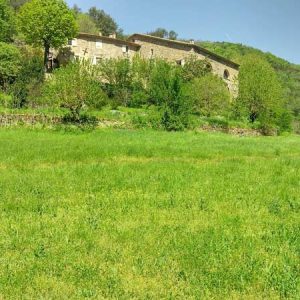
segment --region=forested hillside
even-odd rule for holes
[[[215,53],[225,57],[234,61],[240,63],[245,55],[257,55],[268,61],[273,67],[276,71],[281,82],[285,92],[285,96],[288,102],[290,108],[296,116],[300,116],[300,65],[296,65],[289,62],[270,53],[266,53],[254,48],[240,44],[237,44],[225,42],[198,42],[198,44],[207,49]]]

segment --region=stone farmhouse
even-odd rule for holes
[[[76,39],[70,40],[67,47],[57,55],[56,59],[60,64],[64,60],[72,58],[89,59],[95,64],[103,59],[114,58],[131,58],[138,54],[145,58],[162,58],[180,65],[184,65],[186,59],[192,55],[202,60],[205,60],[209,63],[213,73],[221,77],[226,82],[231,93],[235,96],[237,95],[237,79],[240,65],[225,58],[215,54],[197,45],[193,42],[184,42],[165,39],[143,34],[134,34],[129,37],[127,41],[117,39],[115,35],[106,36],[83,33],[79,33]]]

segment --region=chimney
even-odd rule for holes
[[[102,32],[99,31],[99,36],[102,36]]]
[[[116,39],[116,33],[113,33],[108,36],[111,38]]]
[[[191,39],[190,42],[190,44],[195,44],[195,43],[194,39]]]

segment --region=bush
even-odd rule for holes
[[[205,60],[200,60],[196,57],[198,56],[191,55],[191,56],[187,58],[183,67],[182,68],[182,72],[183,80],[187,82],[191,81],[196,78],[200,78],[210,73],[211,73],[212,68],[209,62]]]
[[[151,70],[151,64],[148,60],[135,56],[132,61],[125,59],[110,59],[101,61],[98,66],[101,76],[101,80],[105,82],[104,87],[105,91],[112,100],[111,104],[114,109],[121,105],[131,107],[140,107],[148,102],[149,96],[147,88]]]
[[[83,109],[89,107],[96,107],[99,109],[104,106],[107,101],[107,97],[101,88],[101,86],[98,80],[98,75],[96,70],[90,63],[86,62],[75,61],[75,62],[69,64],[65,67],[54,71],[50,79],[46,83],[44,89],[44,100],[51,105],[66,108],[69,110],[73,120],[77,120],[80,121],[80,114]]]
[[[231,97],[225,83],[221,79],[216,76],[211,74],[208,74],[201,78],[197,78],[185,85],[184,89],[184,93],[185,97],[190,99],[192,106],[192,111],[206,117],[221,115],[225,115],[228,113],[230,102]]]
[[[19,49],[15,46],[1,42],[0,43],[0,87],[5,90],[6,89],[8,84],[13,82],[17,76],[19,72],[21,66],[20,61],[20,53]]]
[[[42,56],[38,56],[27,57],[23,60],[24,62],[21,67],[18,75],[14,83],[9,87],[9,91],[13,98],[13,100],[11,104],[12,108],[20,108],[30,103],[33,105],[35,104],[37,98],[40,97],[41,91],[41,87],[43,83],[44,79],[44,71],[43,60]]]
[[[98,67],[102,81],[105,82],[104,88],[108,96],[113,99],[113,108],[117,108],[119,105],[128,106],[130,100],[132,87],[132,73],[131,62],[127,59],[123,59],[110,59],[104,60],[99,63]]]

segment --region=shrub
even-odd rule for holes
[[[11,105],[14,108],[19,108],[23,107],[30,102],[33,106],[36,102],[36,98],[40,97],[41,91],[41,87],[44,80],[44,73],[43,60],[42,56],[35,54],[37,56],[25,57],[24,59],[18,75],[14,83],[9,87],[9,91],[13,98]]]
[[[221,115],[226,115],[228,111],[231,97],[225,83],[221,79],[216,76],[211,74],[208,74],[201,78],[197,78],[185,85],[184,89],[184,93],[185,97],[189,98],[192,104],[193,108],[193,112],[197,113],[203,116],[208,116],[206,117]]]
[[[105,83],[104,88],[108,95],[112,100],[112,107],[116,108],[120,105],[132,107],[140,107],[148,102],[149,97],[148,88],[147,90],[151,69],[151,64],[149,60],[143,59],[136,55],[131,61],[127,59],[112,59],[104,60],[99,63],[99,68],[101,76],[101,81]]]
[[[20,52],[18,48],[12,45],[1,42],[0,43],[0,85],[3,89],[7,89],[7,84],[13,82],[17,76],[20,69]]]
[[[99,63],[98,67],[102,81],[105,82],[104,88],[109,97],[113,99],[114,102],[112,107],[116,108],[120,105],[127,106],[130,100],[132,85],[132,79],[131,62],[127,59],[123,59],[110,59],[104,60]]]
[[[211,73],[211,66],[208,61],[204,60],[200,60],[196,57],[198,56],[191,55],[191,56],[187,58],[183,67],[182,68],[182,74],[184,81],[188,82],[196,78],[199,78]]]
[[[90,63],[86,62],[75,61],[75,62],[68,64],[66,67],[56,70],[48,81],[46,82],[44,90],[44,100],[54,106],[66,108],[69,110],[72,116],[73,120],[80,120],[80,113],[83,108],[92,107],[100,108],[105,105],[107,98],[106,94],[103,91],[99,82],[97,81],[98,75],[94,67]]]

